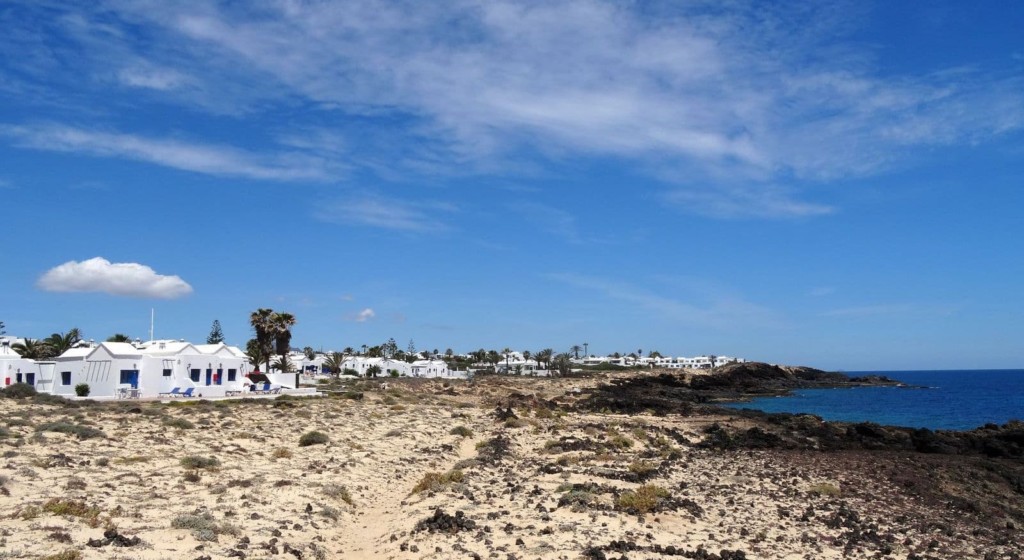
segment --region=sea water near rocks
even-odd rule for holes
[[[758,398],[751,401],[725,405],[734,408],[749,408],[771,412],[810,413],[828,420],[859,422],[874,422],[878,424],[950,430],[968,430],[990,423],[1001,424],[1013,419],[1024,420],[1024,370],[941,370],[937,371],[902,371],[846,372],[849,376],[883,375],[917,388],[877,387],[861,387],[845,389],[811,389],[794,391],[792,396]]]

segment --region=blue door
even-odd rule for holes
[[[138,370],[120,370],[120,384],[130,384],[132,388],[136,389],[138,388],[139,372]]]
[[[213,369],[206,369],[205,385],[210,386],[212,382],[213,373]]]
[[[29,385],[35,385],[35,373],[27,373],[26,376],[26,383]]]

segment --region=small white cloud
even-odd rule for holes
[[[121,296],[149,298],[171,299],[181,297],[192,293],[192,287],[178,276],[158,275],[152,268],[138,263],[112,263],[100,256],[80,262],[70,261],[49,270],[38,279],[37,286],[42,290],[54,292],[98,292]]]
[[[717,218],[770,218],[774,219],[808,217],[826,215],[834,212],[834,207],[796,200],[788,189],[767,185],[754,185],[746,187],[703,189],[680,189],[669,193],[664,197],[667,202],[682,211]]]
[[[443,221],[443,214],[454,212],[456,207],[447,203],[424,201],[408,201],[371,196],[343,200],[338,200],[320,205],[314,213],[314,217],[322,221],[344,225],[358,225],[412,232],[420,232],[424,233],[445,231],[451,228]]]
[[[366,308],[361,311],[355,314],[348,316],[347,320],[361,323],[366,322],[374,318],[376,315],[375,311],[371,308]]]
[[[166,91],[177,89],[186,84],[188,80],[184,75],[176,71],[162,68],[142,67],[123,68],[118,74],[118,79],[124,84],[133,87]]]

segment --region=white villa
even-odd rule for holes
[[[376,357],[350,356],[342,364],[343,369],[353,370],[360,376],[366,376],[369,369],[373,366],[378,366],[380,370],[379,376],[384,377],[391,376],[393,371],[402,377],[431,377],[448,378],[461,376],[465,372],[453,372],[445,361],[438,359],[420,359],[411,363],[400,360]]]
[[[223,344],[207,345],[194,345],[184,341],[156,340],[143,343],[103,342],[98,344],[82,342],[47,363],[22,359],[6,345],[0,348],[0,366],[14,374],[6,384],[22,382],[35,386],[38,391],[63,396],[75,396],[75,385],[85,383],[90,387],[89,397],[102,398],[131,395],[137,397],[157,397],[177,389],[180,393],[190,388],[195,396],[225,396],[228,392],[243,391],[248,383],[246,377],[252,369],[244,353],[237,348]]]

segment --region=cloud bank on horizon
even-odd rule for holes
[[[111,295],[141,298],[172,299],[183,297],[192,293],[194,289],[177,275],[160,275],[148,266],[136,263],[112,263],[100,256],[82,261],[70,261],[57,266],[47,271],[38,279],[37,286],[44,291],[57,292],[97,292]]]
[[[623,158],[647,170],[664,205],[714,217],[808,217],[832,213],[832,205],[804,200],[814,185],[882,173],[935,146],[976,144],[1024,127],[1024,76],[965,65],[883,75],[869,45],[853,36],[865,9],[852,2],[799,7],[738,3],[723,9],[703,2],[638,5],[588,0],[527,4],[512,1],[288,3],[253,6],[207,1],[184,3],[112,1],[92,10],[70,5],[42,8],[22,5],[8,11],[4,29],[13,30],[1,48],[13,60],[7,88],[42,89],[39,103],[58,103],[41,81],[77,62],[89,79],[82,88],[119,88],[151,100],[217,116],[244,118],[287,107],[290,121],[275,125],[259,147],[218,145],[150,123],[143,134],[109,113],[63,123],[27,119],[0,127],[0,134],[19,147],[138,160],[199,173],[276,181],[335,182],[351,169],[410,174],[427,169],[440,173],[483,173],[516,165],[525,153],[556,161],[568,158]],[[382,227],[416,230],[420,221],[410,216]],[[17,57],[33,44],[48,46]],[[382,226],[370,216],[361,225]]]

